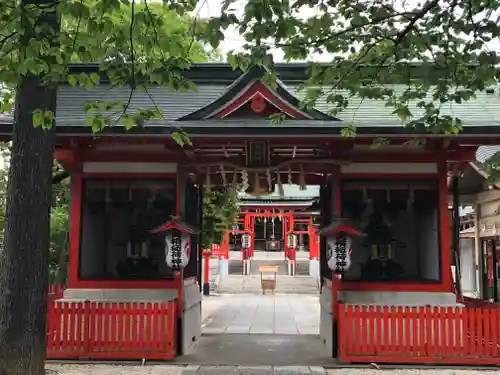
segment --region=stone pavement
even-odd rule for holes
[[[319,335],[320,312],[319,295],[291,294],[286,295],[276,294],[257,295],[253,294],[234,294],[230,295],[215,295],[204,297],[202,304],[202,328],[203,334],[292,334]]]
[[[327,366],[336,364],[335,360],[331,357],[319,335],[262,334],[216,334],[214,335],[203,335],[188,353],[175,359],[175,364],[190,365],[221,366]]]
[[[325,371],[322,367],[308,366],[188,366],[182,373],[182,375],[326,375]]]

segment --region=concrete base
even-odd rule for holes
[[[405,306],[424,306],[428,305],[435,306],[460,306],[462,305],[457,303],[455,294],[451,293],[425,292],[393,292],[371,291],[341,291],[339,294],[339,300],[346,304],[371,305]]]
[[[320,263],[318,259],[312,259],[310,260],[309,261],[309,276],[310,276],[314,278],[319,278],[320,276]]]
[[[70,302],[83,302],[87,301],[94,302],[148,302],[152,303],[156,302],[160,303],[177,299],[178,295],[177,290],[171,289],[65,289],[62,300]]]
[[[242,274],[245,275],[250,275],[251,265],[251,260],[249,259],[243,261],[243,267]]]
[[[221,258],[219,261],[219,274],[221,278],[227,277],[229,274],[229,260],[224,258]]]
[[[333,356],[333,323],[332,300],[332,288],[326,284],[322,286],[320,294],[320,337],[325,345],[326,349],[331,356]]]
[[[202,298],[200,293],[198,284],[193,284],[184,287],[183,294],[183,306],[182,329],[182,336],[181,353],[186,353],[197,341],[201,336],[201,318]]]
[[[286,273],[290,276],[295,276],[296,274],[296,262],[291,260],[287,260],[287,267],[288,273]]]

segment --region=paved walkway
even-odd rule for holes
[[[293,334],[318,335],[320,315],[319,295],[292,295],[270,294],[263,295],[247,294],[234,294],[232,295],[215,295],[204,298],[202,307],[203,315],[202,329],[204,334]]]
[[[181,375],[251,375],[326,375],[325,371],[322,367],[306,366],[190,366],[190,368],[185,369]]]
[[[203,365],[220,366],[224,365],[241,366],[328,366],[336,363],[318,335],[263,334],[216,334],[214,335],[203,335],[189,352],[175,360],[175,364]]]

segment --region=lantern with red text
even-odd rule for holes
[[[191,236],[199,232],[177,218],[174,217],[160,226],[150,231],[152,234],[165,233],[165,261],[168,267],[178,270],[186,267],[189,262],[191,250]]]
[[[247,233],[246,233],[241,236],[242,249],[249,249],[251,246],[251,235]]]
[[[338,273],[342,273],[348,270],[351,264],[352,242],[352,238],[361,236],[364,234],[359,230],[346,219],[339,218],[334,220],[331,224],[321,229],[318,233],[326,238],[326,255],[328,267],[333,271]]]
[[[297,235],[292,233],[291,233],[287,235],[287,244],[289,249],[296,250],[297,248]]]

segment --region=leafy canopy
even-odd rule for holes
[[[84,108],[89,114],[87,124],[97,131],[119,123],[129,128],[135,125],[143,125],[149,120],[162,117],[162,113],[153,100],[148,108],[129,108],[133,92],[138,89],[147,91],[150,85],[164,85],[173,90],[184,90],[193,89],[192,85],[179,74],[179,69],[187,69],[193,61],[206,61],[214,52],[205,52],[203,45],[194,38],[198,22],[184,13],[194,9],[195,0],[173,0],[163,3],[150,3],[144,0],[71,0],[58,2],[57,13],[61,20],[61,33],[35,22],[45,13],[49,14],[55,10],[47,6],[32,5],[21,8],[16,0],[0,0],[0,81],[7,87],[15,88],[24,76],[35,74],[45,85],[56,85],[66,82],[90,90],[105,74],[110,80],[112,85],[130,86],[130,98],[124,102],[97,101],[84,103]],[[51,127],[55,115],[49,111],[37,110],[33,115],[34,126]],[[99,64],[99,70],[91,73],[69,71],[68,65],[77,62],[94,62]],[[0,95],[0,112],[12,112],[13,90],[4,90]],[[20,49],[20,41],[28,31],[37,35],[32,39],[29,48]],[[172,129],[177,140],[184,143],[188,141],[186,137]],[[20,18],[27,19],[34,29],[27,30]],[[49,42],[55,38],[60,39],[60,47]]]
[[[329,57],[330,65],[312,64],[309,78],[302,88],[306,91],[304,106],[313,106],[318,97],[324,97],[331,106],[331,114],[336,115],[348,106],[353,97],[379,99],[392,109],[395,117],[400,119],[402,124],[419,133],[456,134],[462,130],[462,119],[445,112],[444,108],[471,100],[480,92],[497,83],[500,76],[499,64],[500,24],[499,1],[430,0],[413,2],[386,0],[375,1],[353,0],[244,0],[243,15],[240,14],[241,2],[224,0],[221,15],[210,19],[207,38],[216,47],[224,38],[224,32],[229,27],[235,27],[247,42],[243,53],[232,53],[228,58],[231,63],[244,69],[253,64],[268,65],[272,62],[271,47],[283,51],[286,60],[310,60],[314,53]],[[355,136],[355,128],[349,126],[343,133],[347,136]],[[404,83],[404,88],[396,91],[392,83]],[[418,69],[410,68],[417,65]]]

